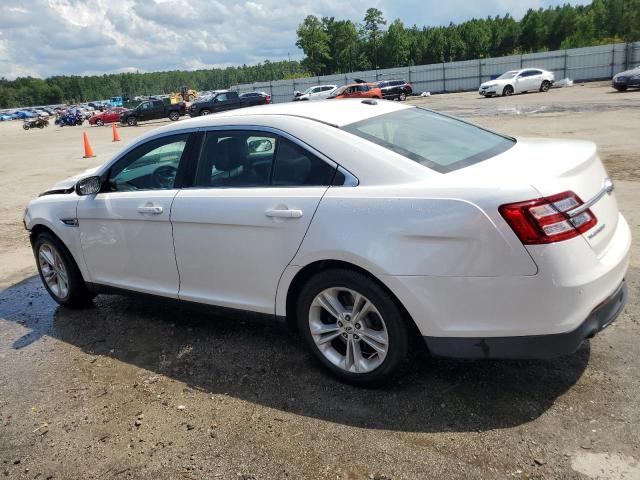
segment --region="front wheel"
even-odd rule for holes
[[[311,278],[303,288],[298,299],[296,312],[299,331],[317,359],[335,376],[346,382],[362,386],[375,386],[389,381],[397,371],[407,356],[409,340],[404,315],[386,290],[365,274],[349,270],[336,269],[322,272]]]
[[[615,86],[614,88],[618,91],[622,92],[626,91],[628,87],[625,85],[621,85],[623,86]]]
[[[210,110],[206,109],[202,109],[204,110],[201,110],[200,115],[204,116],[205,115],[209,115],[211,113]]]
[[[135,126],[137,125],[137,121],[136,117],[132,116],[128,118],[127,119],[127,124],[130,126]]]
[[[96,125],[99,126],[104,126],[104,121],[100,119],[96,121]]]
[[[540,89],[541,92],[547,92],[549,91],[551,87],[551,83],[548,81],[546,80],[542,82]]]
[[[179,112],[175,111],[171,111],[169,114],[169,118],[171,121],[175,121],[179,120],[180,116]]]
[[[28,124],[24,123],[23,125],[23,129],[25,130],[29,130],[30,126]]]
[[[55,301],[61,305],[71,307],[83,307],[89,304],[95,295],[88,290],[80,272],[70,253],[58,238],[48,233],[41,233],[34,242],[33,247],[39,273],[42,281],[48,292]]]
[[[503,92],[503,96],[509,96],[513,95],[514,91],[514,88],[510,85],[508,85],[504,87]]]

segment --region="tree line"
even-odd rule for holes
[[[544,9],[530,9],[519,22],[509,15],[474,19],[458,24],[434,27],[405,26],[399,18],[388,23],[380,10],[371,7],[367,10],[361,23],[327,17],[307,16],[297,29],[297,46],[306,53],[301,65],[314,75],[342,73],[353,71],[438,63],[543,51],[583,47],[610,43],[640,41],[640,0],[594,0],[588,5],[572,6],[568,4]]]
[[[173,71],[142,73],[127,73],[96,76],[55,76],[44,79],[27,77],[14,80],[0,79],[0,108],[91,101],[118,95],[129,96],[176,92],[182,85],[201,90],[224,88],[240,83],[260,82],[305,76],[339,73],[362,70],[427,64],[596,45],[640,40],[640,0],[594,0],[588,5],[550,7],[546,9],[530,9],[519,22],[509,15],[474,19],[458,24],[434,27],[405,26],[399,19],[387,22],[380,10],[371,7],[367,10],[361,23],[327,17],[307,16],[298,27],[296,45],[303,50],[305,57],[301,62],[294,61],[264,62],[256,65],[189,71]]]
[[[256,65],[189,71],[171,71],[140,73],[107,74],[99,76],[55,76],[44,79],[29,77],[18,78],[12,81],[0,77],[0,108],[11,108],[23,106],[34,106],[66,103],[70,104],[105,99],[115,96],[133,97],[137,95],[149,95],[176,92],[184,85],[197,90],[209,90],[229,87],[234,84],[260,82],[308,75],[298,61],[286,61],[272,62],[267,60]]]

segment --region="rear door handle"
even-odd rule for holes
[[[266,216],[270,217],[281,218],[299,218],[303,216],[303,211],[298,209],[270,209],[265,212]]]
[[[162,206],[154,205],[146,205],[138,207],[138,212],[144,214],[148,213],[153,214],[160,214],[164,211]]]

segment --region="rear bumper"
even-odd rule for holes
[[[573,331],[558,334],[505,337],[474,338],[464,337],[423,337],[430,352],[433,356],[475,359],[484,358],[509,359],[539,359],[552,358],[575,352],[585,340],[592,337],[612,323],[622,311],[627,299],[627,283],[623,281],[615,292],[591,312],[587,318]]]

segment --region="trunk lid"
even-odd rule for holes
[[[493,158],[460,170],[454,173],[492,179],[507,185],[511,182],[527,182],[544,197],[571,190],[579,196],[583,203],[587,203],[600,194],[600,198],[589,208],[598,220],[596,224],[582,235],[599,257],[605,253],[616,230],[619,214],[616,198],[614,192],[602,193],[608,175],[597,154],[596,144],[586,141],[534,139],[519,139],[517,144],[509,150]]]

